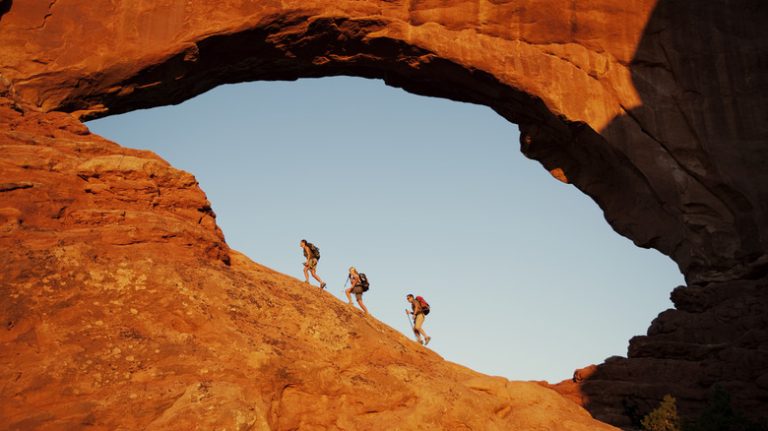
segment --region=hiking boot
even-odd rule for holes
[[[326,283],[324,282],[322,283],[321,283],[320,287],[321,289],[325,289],[326,285]]]
[[[424,346],[428,345],[431,340],[431,337],[427,336],[425,339]]]

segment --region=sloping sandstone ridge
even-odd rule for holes
[[[0,382],[0,422],[2,430],[438,430],[485,430],[540,429],[586,431],[616,429],[593,419],[586,410],[551,390],[531,382],[510,382],[503,378],[486,376],[449,362],[374,319],[365,317],[328,293],[261,266],[226,247],[205,196],[191,175],[173,168],[152,153],[125,149],[92,134],[68,114],[15,113],[6,103],[0,106],[2,166],[4,183],[0,183],[0,225],[3,269],[0,279]]]
[[[768,87],[768,5],[760,0],[660,1],[446,0],[224,1],[0,0],[0,90],[3,124],[0,187],[0,237],[3,265],[2,406],[3,417],[26,425],[76,423],[112,428],[122,419],[128,428],[150,425],[132,421],[150,417],[157,428],[198,420],[224,424],[249,423],[280,429],[327,427],[367,429],[366,422],[413,429],[430,422],[446,429],[505,429],[523,418],[510,382],[480,390],[467,382],[476,375],[414,348],[379,325],[356,318],[321,294],[316,297],[229,250],[194,179],[146,153],[122,149],[91,135],[65,112],[84,119],[182,101],[222,83],[344,74],[378,78],[416,93],[484,104],[521,127],[521,151],[595,199],[616,231],[644,247],[653,247],[675,259],[689,284],[672,292],[677,309],[662,312],[645,335],[631,340],[628,358],[612,358],[579,383],[577,396],[596,417],[621,425],[653,407],[665,392],[677,396],[684,413],[697,410],[714,384],[723,384],[746,414],[766,414],[768,402],[768,173],[766,162]],[[361,371],[349,360],[378,357]],[[360,385],[378,397],[355,394]],[[207,410],[219,402],[229,408]]]

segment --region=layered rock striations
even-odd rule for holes
[[[765,420],[768,401],[768,297],[768,279],[715,283],[705,286],[678,287],[671,293],[676,309],[663,311],[652,323],[647,335],[634,337],[629,342],[628,357],[611,357],[598,366],[593,365],[576,371],[572,380],[548,386],[575,402],[588,408],[597,419],[622,426],[638,425],[647,413],[657,408],[662,397],[670,393],[676,398],[680,413],[685,418],[695,418],[709,405],[717,387],[723,389],[729,396],[737,414],[759,421]]]
[[[191,178],[148,153],[126,150],[109,143],[91,147],[73,138],[87,132],[61,112],[89,118],[182,101],[222,83],[261,79],[291,79],[345,74],[376,78],[415,93],[483,104],[521,126],[521,151],[544,164],[558,179],[572,183],[599,203],[612,227],[641,246],[659,249],[677,262],[689,286],[675,290],[676,310],[662,313],[645,336],[632,340],[628,359],[609,360],[580,385],[592,411],[617,423],[629,420],[625,407],[629,401],[649,407],[668,391],[682,399],[681,408],[694,410],[715,382],[734,388],[740,408],[753,411],[768,401],[763,374],[768,368],[764,315],[768,210],[768,182],[765,115],[768,104],[768,6],[759,0],[692,2],[669,0],[563,2],[557,1],[301,1],[137,2],[94,0],[0,1],[0,95],[5,98],[2,121],[7,129],[0,189],[3,241],[15,245],[3,253],[37,247],[48,252],[91,244],[125,250],[128,266],[137,247],[151,247],[172,266],[184,269],[187,261],[164,252],[169,247],[186,251],[207,264],[225,265],[231,255],[215,225],[210,206]],[[20,286],[59,273],[41,259],[5,272],[4,285],[13,296]],[[67,259],[94,263],[98,257],[86,254]],[[730,298],[700,302],[690,309],[693,298]],[[9,166],[28,166],[9,174]]]
[[[633,337],[629,344],[628,359],[618,357],[607,360],[592,376],[581,383],[581,392],[587,394],[589,409],[600,413],[595,416],[613,423],[627,423],[627,419],[638,421],[649,411],[658,407],[657,399],[667,394],[674,394],[682,408],[681,414],[695,416],[700,407],[709,403],[715,384],[726,391],[740,414],[748,417],[765,419],[768,403],[768,279],[757,281],[736,281],[712,284],[705,287],[678,287],[671,295],[677,309],[664,311],[653,322],[646,336]]]
[[[175,169],[150,152],[124,149],[91,133],[68,114],[18,113],[0,98],[0,146],[3,181],[0,185],[0,296],[0,381],[0,422],[6,430],[224,429],[233,430],[405,430],[520,429],[611,430],[615,428],[593,420],[587,411],[540,385],[486,376],[449,362],[371,317],[365,317],[326,292],[265,268],[226,247],[204,194],[190,174]]]
[[[458,0],[447,2],[416,1],[282,2],[227,1],[214,4],[165,0],[149,3],[73,0],[64,3],[32,0],[12,6],[2,17],[0,86],[25,109],[74,111],[89,118],[139,108],[176,103],[222,83],[259,79],[278,79],[345,74],[382,78],[409,91],[485,104],[522,127],[524,151],[550,168],[561,168],[568,179],[599,202],[614,228],[640,245],[657,248],[673,257],[691,282],[737,277],[765,266],[765,192],[766,172],[751,154],[760,154],[765,135],[760,112],[766,101],[766,79],[760,70],[767,48],[760,18],[768,15],[761,1],[749,1],[737,8],[722,0],[701,5],[676,1],[598,2],[520,1],[483,2]]]

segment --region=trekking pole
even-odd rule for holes
[[[349,274],[345,281],[344,288],[346,288],[346,286],[350,279],[350,278]]]
[[[407,318],[409,322],[409,324],[412,330],[412,333],[414,330],[414,326],[412,321],[408,313],[408,311],[406,308],[405,311]]]

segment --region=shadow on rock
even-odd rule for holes
[[[758,382],[768,382],[768,356],[764,346],[768,345],[768,321],[762,318],[768,310],[766,248],[768,241],[768,208],[764,203],[768,193],[768,151],[764,148],[768,138],[768,25],[768,3],[757,0],[734,3],[723,0],[704,2],[660,0],[651,15],[630,66],[634,86],[643,105],[629,109],[599,133],[612,145],[620,146],[638,175],[626,184],[655,199],[668,222],[657,224],[670,232],[649,232],[637,245],[665,250],[678,262],[689,286],[678,287],[671,295],[676,308],[664,311],[654,320],[646,336],[633,337],[628,348],[628,358],[615,357],[607,359],[578,384],[584,404],[595,418],[620,426],[637,425],[641,417],[657,407],[665,393],[678,399],[681,415],[696,415],[706,404],[707,397],[715,385],[722,385],[735,395],[733,407],[755,418],[768,412],[768,384],[762,388]],[[659,238],[675,238],[677,243],[658,244]]]
[[[0,21],[2,20],[2,16],[10,10],[13,2],[13,0],[0,0]]]

